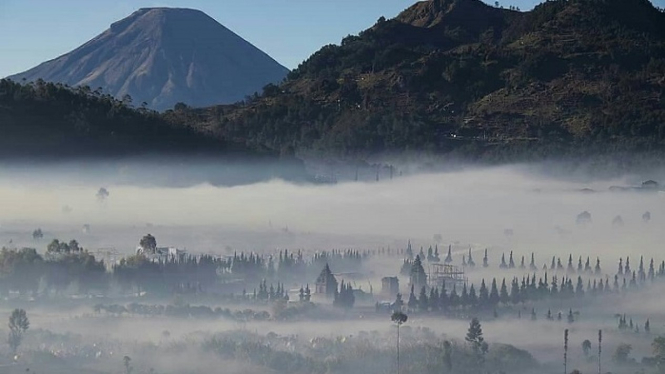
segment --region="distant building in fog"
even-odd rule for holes
[[[317,294],[325,294],[328,298],[334,297],[335,292],[337,289],[338,285],[337,281],[335,277],[332,273],[327,263],[317,279],[315,289]]]
[[[381,294],[392,299],[399,293],[399,281],[397,277],[383,277],[382,280],[382,287]]]

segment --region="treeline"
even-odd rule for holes
[[[172,154],[183,153],[217,152],[225,149],[225,142],[204,134],[184,123],[171,123],[158,113],[147,109],[142,105],[134,109],[130,97],[118,100],[100,90],[83,86],[74,88],[66,85],[38,80],[33,83],[19,83],[6,79],[0,79],[0,128],[3,134],[0,140],[0,152],[6,156],[57,157],[80,156],[101,156],[159,152]]]
[[[441,286],[427,287],[418,277],[425,275],[417,255],[411,275],[411,289],[407,303],[399,293],[391,308],[397,310],[405,309],[411,312],[449,312],[453,313],[464,312],[475,313],[493,311],[501,307],[539,302],[563,301],[577,299],[602,297],[608,295],[624,294],[638,291],[652,283],[665,278],[665,261],[660,265],[657,272],[654,268],[654,260],[650,261],[649,271],[645,271],[643,260],[637,271],[628,269],[620,263],[619,267],[620,273],[615,274],[611,282],[608,276],[593,277],[593,271],[585,282],[580,274],[576,279],[572,276],[548,276],[547,272],[541,277],[536,278],[536,273],[519,278],[515,277],[508,281],[504,278],[498,283],[495,277],[488,286],[483,278],[479,287],[465,282],[446,285],[445,280]],[[535,320],[536,311],[532,309],[532,316]],[[376,303],[377,311],[381,310],[380,305]],[[415,285],[422,285],[419,292]],[[552,312],[548,311],[548,319]]]
[[[231,278],[239,278],[251,283],[260,280],[266,279],[270,281],[293,282],[305,282],[310,279],[314,280],[323,267],[327,264],[338,272],[359,272],[364,261],[374,254],[383,252],[368,251],[349,250],[336,250],[317,252],[310,258],[305,258],[303,251],[291,252],[284,250],[280,250],[278,256],[267,255],[259,255],[255,253],[234,253],[233,257],[219,262],[220,270],[223,276]]]
[[[95,313],[104,313],[119,316],[124,314],[128,314],[152,317],[162,316],[180,318],[225,318],[243,322],[250,321],[265,321],[270,318],[270,314],[265,311],[256,311],[249,309],[233,311],[227,308],[216,307],[212,308],[204,305],[194,306],[188,304],[182,305],[152,305],[135,303],[131,303],[126,305],[112,304],[107,305],[103,304],[98,304],[93,307]]]

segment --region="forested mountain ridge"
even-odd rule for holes
[[[3,78],[0,82],[0,154],[4,157],[28,157],[113,156],[157,153],[174,154],[185,153],[190,154],[228,151],[233,148],[224,141],[202,133],[182,123],[171,123],[158,113],[144,108],[134,109],[126,102],[120,101],[107,94],[84,87],[72,88],[61,84],[47,83],[41,80],[33,84],[21,84]]]
[[[348,36],[338,45],[325,46],[291,72],[284,84],[266,86],[262,95],[238,104],[187,112],[205,119],[198,125],[224,138],[277,150],[312,149],[335,153],[362,155],[374,152],[414,150],[441,152],[453,151],[476,155],[516,149],[554,154],[588,145],[583,150],[618,148],[660,147],[665,138],[665,14],[646,0],[559,0],[546,2],[527,12],[491,7],[477,0],[430,0],[417,3],[391,20],[380,19],[375,25],[356,36]]]

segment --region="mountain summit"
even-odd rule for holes
[[[75,86],[84,85],[95,89],[100,87],[106,92],[118,98],[130,95],[135,105],[145,103],[153,109],[162,110],[173,107],[179,101],[195,107],[235,102],[262,89],[267,83],[279,83],[289,71],[270,57],[201,11],[189,9],[171,8],[142,8],[128,17],[112,24],[109,29],[73,51],[10,78],[17,81],[24,79],[31,81],[41,79]]]

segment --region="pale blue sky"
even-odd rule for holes
[[[289,68],[293,68],[325,44],[338,43],[345,35],[357,33],[371,25],[381,16],[392,17],[416,1],[413,0],[157,0],[0,0],[0,77],[20,72],[72,50],[107,29],[111,23],[127,16],[138,8],[160,6],[196,8],[203,11]],[[500,1],[504,6],[515,5],[524,10],[532,8],[537,2],[533,0]],[[656,5],[665,6],[665,0],[655,0]]]

